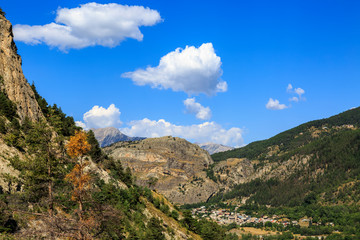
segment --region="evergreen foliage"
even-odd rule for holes
[[[303,204],[308,205],[321,200],[320,195],[326,192],[327,201],[342,201],[337,194],[336,196],[332,193],[343,183],[352,181],[356,182],[360,180],[360,130],[345,130],[332,135],[317,139],[306,145],[281,156],[276,160],[281,162],[293,155],[314,155],[309,163],[309,167],[290,175],[286,179],[281,180],[274,178],[268,180],[256,179],[247,183],[237,185],[233,187],[231,191],[224,193],[220,193],[212,198],[209,202],[217,202],[240,197],[250,197],[247,202],[252,203],[252,202],[264,205],[281,206],[297,206]],[[352,187],[347,190],[346,196],[350,197],[349,202],[354,200],[359,201],[359,191]],[[319,168],[324,172],[315,177],[313,175]]]
[[[10,100],[9,99],[5,92],[1,91],[0,92],[0,116],[4,116],[11,121],[14,118],[18,117],[16,111],[16,105]]]
[[[87,133],[87,140],[88,142],[91,146],[89,153],[88,153],[91,157],[94,162],[98,163],[104,160],[106,156],[105,155],[101,149],[99,144],[95,137],[94,131],[90,130]]]

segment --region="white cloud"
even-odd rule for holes
[[[298,93],[298,95],[301,100],[301,96],[306,92],[301,88],[295,88],[294,91],[297,95]]]
[[[203,120],[207,120],[211,118],[211,111],[209,107],[205,107],[195,101],[195,98],[189,98],[185,100],[184,99],[184,104],[188,113],[195,114],[196,116],[196,118]]]
[[[95,128],[114,127],[120,127],[122,123],[120,120],[120,114],[121,114],[118,108],[116,108],[114,104],[111,104],[107,109],[102,107],[96,106],[95,106],[90,110],[83,115],[83,118],[85,123],[79,121],[77,122],[77,126],[81,126],[85,129]]]
[[[44,43],[52,47],[56,47],[63,51],[73,48],[78,49],[98,45],[106,47],[114,47],[120,44],[125,38],[132,38],[140,41],[144,38],[139,28],[141,26],[151,26],[160,22],[161,18],[159,12],[142,6],[130,6],[113,3],[105,4],[94,3],[81,4],[80,7],[70,9],[66,8],[60,8],[57,10],[55,22],[49,24],[32,26],[19,24],[14,26],[14,34],[15,40],[24,42],[28,44],[39,44]]]
[[[274,101],[271,97],[266,105],[266,108],[272,110],[282,110],[286,108],[289,108],[284,104],[280,104],[279,100],[275,99]]]
[[[292,84],[288,84],[287,88],[287,92],[291,92],[293,88]]]
[[[75,124],[75,125],[84,129],[85,130],[87,130],[88,129],[86,125],[84,125],[86,124],[80,121],[76,121]]]
[[[289,101],[296,102],[300,101],[299,100],[299,98],[294,96],[295,97],[290,98]]]
[[[121,128],[120,131],[127,135],[132,136],[152,137],[171,136],[169,135],[184,138],[188,140],[202,143],[205,142],[212,142],[221,144],[226,145],[235,146],[239,146],[243,145],[243,130],[239,128],[231,128],[226,130],[220,125],[214,122],[205,122],[201,124],[195,125],[184,126],[178,125],[173,124],[162,119],[156,121],[145,118],[143,119],[130,122],[129,127],[127,128]]]
[[[198,48],[192,46],[188,46],[184,49],[177,48],[175,51],[169,53],[161,58],[158,66],[154,67],[148,67],[145,69],[139,69],[133,72],[124,73],[122,76],[126,78],[131,78],[135,84],[140,86],[149,85],[153,88],[164,89],[171,89],[174,91],[182,91],[189,94],[195,94],[204,93],[208,95],[213,95],[217,92],[223,92],[227,91],[227,83],[221,80],[222,73],[220,57],[216,55],[212,43],[204,43]]]
[[[287,92],[291,94],[296,94],[299,96],[295,96],[289,99],[289,101],[299,102],[300,100],[304,100],[306,99],[301,96],[304,94],[305,94],[305,90],[301,88],[293,88],[292,84],[288,84],[287,88]]]

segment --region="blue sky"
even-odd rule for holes
[[[38,0],[28,1],[2,1],[1,6],[14,26],[16,42],[23,61],[23,72],[30,83],[34,81],[40,94],[51,104],[56,103],[67,114],[91,127],[97,127],[114,125],[129,135],[158,136],[170,134],[199,142],[215,142],[236,146],[267,138],[305,122],[333,115],[359,105],[360,99],[360,28],[359,1],[164,1],[96,1],[91,9],[105,12],[104,18],[112,20],[106,27],[107,32],[98,31],[94,23],[103,21],[85,15],[84,24],[78,28],[79,19],[70,14],[74,9],[84,12],[91,4],[86,1],[42,1]],[[107,9],[122,9],[123,5],[144,6],[143,10],[126,9],[120,13],[129,17],[125,20],[115,12],[113,19]],[[58,15],[58,25],[66,30],[43,33],[49,23],[53,23]],[[126,20],[134,21],[136,26],[126,30],[118,27]],[[217,83],[227,83],[227,88],[219,88]],[[112,36],[116,41],[109,44],[107,36]],[[76,41],[71,40],[75,33]],[[142,33],[136,32],[137,26]],[[163,57],[163,64],[158,66]],[[287,90],[290,83],[292,88]]]

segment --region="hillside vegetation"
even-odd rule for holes
[[[221,204],[236,204],[240,206],[239,210],[255,215],[282,215],[298,221],[304,217],[309,217],[314,225],[307,228],[288,227],[284,229],[303,235],[327,235],[335,231],[342,231],[345,235],[332,236],[328,239],[355,239],[359,236],[360,188],[360,108],[356,108],[326,119],[318,120],[309,122],[279,134],[269,139],[252,143],[242,148],[212,155],[216,164],[212,166],[212,175],[224,188],[209,200],[206,205]],[[232,162],[233,166],[227,167]]]
[[[308,122],[286,131],[266,140],[253,142],[244,147],[224,152],[213,154],[212,157],[215,162],[219,162],[228,158],[237,158],[260,159],[265,159],[266,154],[269,147],[277,145],[280,151],[285,152],[302,146],[314,140],[314,138],[309,130],[310,128],[321,129],[330,129],[337,126],[352,125],[355,127],[359,127],[360,123],[360,107],[352,109],[326,119],[316,120]],[[331,134],[324,130],[318,137]]]

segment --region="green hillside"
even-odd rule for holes
[[[215,162],[225,160],[228,158],[243,158],[254,159],[260,157],[260,160],[262,154],[266,152],[268,147],[278,145],[281,151],[286,151],[294,149],[310,142],[313,140],[310,133],[306,131],[312,127],[319,128],[331,128],[335,126],[340,126],[349,124],[353,125],[357,127],[360,126],[360,107],[352,109],[326,119],[317,120],[308,122],[286,131],[266,140],[258,141],[251,143],[244,147],[224,152],[213,154],[212,157]],[[328,135],[328,133],[324,131],[323,135]],[[300,133],[304,133],[300,136],[299,135]]]
[[[240,206],[238,210],[260,217],[264,215],[271,216],[275,214],[285,216],[293,220],[300,221],[301,218],[311,218],[312,226],[302,228],[291,226],[285,228],[293,233],[310,236],[319,235],[326,235],[336,232],[343,233],[332,235],[326,239],[359,239],[360,235],[360,206],[360,108],[356,108],[326,119],[318,120],[309,122],[279,134],[269,139],[252,143],[242,148],[212,155],[217,164],[224,163],[227,158],[246,158],[250,160],[254,168],[253,175],[258,176],[250,179],[241,184],[230,184],[220,178],[221,172],[214,171],[213,175],[219,182],[228,187],[226,191],[224,189],[210,199],[206,205],[222,205],[229,203]],[[226,173],[229,177],[237,168],[230,169]],[[308,159],[305,163],[300,160],[304,158]],[[298,166],[293,169],[289,166]],[[272,229],[279,227],[274,225]],[[257,227],[261,226],[251,225]]]

